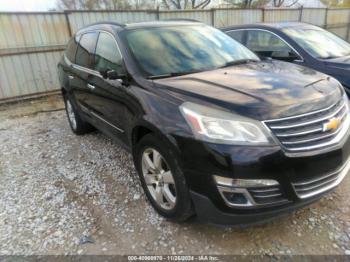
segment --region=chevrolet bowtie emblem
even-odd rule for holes
[[[331,130],[336,130],[339,126],[341,122],[342,121],[338,118],[334,118],[330,119],[327,123],[323,124],[323,132],[325,132]]]

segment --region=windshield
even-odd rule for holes
[[[345,56],[350,55],[350,44],[343,40],[337,36],[327,31],[320,29],[303,29],[287,28],[282,30],[290,37],[294,40],[302,47],[308,51],[311,55],[317,58],[326,59],[341,57]]]
[[[132,53],[136,61],[148,77],[166,75],[172,75],[209,70],[230,65],[235,61],[260,60],[257,56],[246,48],[222,32],[209,26],[201,25],[187,25],[185,26],[173,26],[132,29],[125,31],[123,37]]]

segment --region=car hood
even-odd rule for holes
[[[278,61],[269,61],[267,62],[255,62],[209,71],[191,74],[178,77],[166,78],[154,80],[155,84],[166,89],[175,96],[185,101],[189,101],[222,107],[235,112],[255,119],[264,120],[289,116],[308,112],[324,108],[338,101],[342,95],[342,91],[337,81],[327,75],[320,73],[308,68]]]

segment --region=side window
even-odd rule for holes
[[[230,37],[242,44],[244,44],[244,40],[245,30],[234,30],[236,31],[232,31],[226,32]]]
[[[247,47],[251,50],[255,52],[259,55],[267,56],[271,56],[273,52],[292,52],[292,49],[283,41],[280,38],[273,34],[269,32],[257,30],[250,30],[252,31],[248,31],[247,42]]]
[[[70,61],[70,62],[75,63],[75,56],[77,48],[77,44],[76,37],[72,37],[69,41],[67,45],[67,47],[65,53],[65,54]]]
[[[106,33],[101,32],[98,38],[95,55],[95,62],[94,69],[99,72],[104,71],[110,69],[115,70],[118,74],[123,74],[124,72],[122,61],[122,57],[117,46],[117,44],[113,36]]]
[[[76,64],[89,68],[92,68],[93,60],[93,55],[95,50],[98,33],[94,32],[90,32],[92,33],[86,33],[81,36],[78,46],[76,54]]]

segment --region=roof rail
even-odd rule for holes
[[[193,22],[197,22],[201,23],[201,21],[195,19],[179,18],[172,18],[168,19],[163,19],[159,21],[184,21]]]
[[[119,22],[105,21],[101,21],[94,23],[93,23],[86,26],[92,26],[96,25],[105,24],[115,25],[121,27],[125,27],[126,25],[127,24],[117,23]]]

